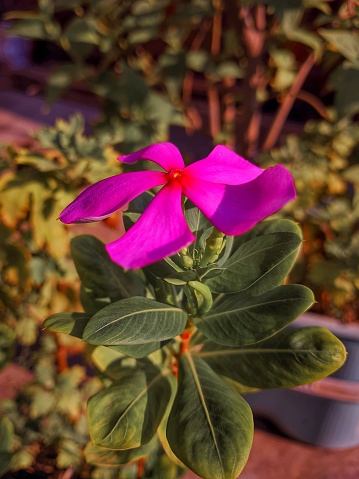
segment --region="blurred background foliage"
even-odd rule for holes
[[[59,469],[74,467],[84,471],[84,477],[104,478],[131,477],[134,471],[114,468],[85,469],[83,447],[87,441],[84,413],[85,398],[100,386],[83,367],[68,365],[85,352],[81,341],[42,333],[39,340],[42,319],[54,312],[80,309],[77,277],[69,252],[69,238],[77,233],[55,220],[59,213],[82,189],[100,179],[120,172],[117,156],[169,138],[175,126],[185,133],[180,148],[205,140],[209,146],[222,142],[263,167],[283,163],[295,176],[299,199],[280,213],[296,220],[302,227],[305,240],[301,256],[291,279],[313,287],[318,302],[314,307],[316,311],[337,317],[346,322],[358,321],[359,281],[358,243],[359,127],[357,122],[359,110],[359,8],[356,1],[298,0],[131,0],[32,0],[24,2],[1,2],[8,35],[27,39],[41,54],[49,74],[41,86],[49,108],[62,98],[77,98],[100,109],[100,117],[89,136],[84,134],[84,120],[78,115],[40,130],[26,147],[3,145],[0,152],[0,317],[0,368],[13,358],[34,372],[34,379],[17,398],[0,403],[0,412],[12,420],[0,422],[0,429],[9,440],[0,441],[0,457],[8,458],[4,471],[29,468],[43,445]],[[118,217],[105,222],[105,236],[118,227]],[[181,471],[165,464],[171,470],[166,477],[176,478]],[[67,406],[62,398],[69,392],[74,399]],[[56,437],[49,433],[55,423],[58,430]]]

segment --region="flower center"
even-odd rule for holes
[[[178,181],[180,180],[182,176],[182,172],[184,172],[180,169],[172,169],[174,170],[170,170],[166,175],[169,182],[174,181],[172,180]]]

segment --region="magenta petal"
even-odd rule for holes
[[[276,212],[288,202],[294,199],[296,195],[293,179],[290,173],[281,164],[264,171],[261,175],[249,182],[241,185],[226,185],[213,183],[196,179],[187,178],[183,183],[183,192],[210,220],[217,229],[228,235],[239,235],[252,228],[255,224]]]
[[[117,175],[103,180],[89,187],[85,190],[71,203],[63,210],[59,217],[62,222],[67,224],[72,223],[81,223],[98,221],[107,217],[117,210],[129,203],[133,199],[145,191],[154,187],[165,184],[167,181],[165,173],[152,171],[141,171]]]
[[[254,179],[263,173],[264,170],[254,165],[223,145],[218,145],[213,150],[208,157],[194,163],[185,168],[186,175],[194,178],[216,183],[221,183],[229,185],[237,185],[245,183]]]
[[[186,223],[182,209],[182,195],[181,186],[174,181],[171,185],[167,185],[160,190],[138,221],[131,227],[127,233],[118,240],[107,245],[106,248],[112,260],[126,269],[133,269],[140,268],[160,260],[179,251],[194,241],[195,237],[189,229]]]
[[[161,166],[164,170],[169,171],[173,169],[181,169],[185,166],[181,155],[179,151],[176,146],[171,143],[167,142],[163,142],[149,146],[134,153],[127,155],[122,156],[118,158],[119,161],[130,164],[134,163],[140,160],[149,160],[154,162]]]

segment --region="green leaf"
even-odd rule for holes
[[[97,300],[109,297],[111,302],[137,295],[144,295],[144,287],[137,274],[131,271],[125,273],[123,268],[111,261],[103,243],[95,237],[88,235],[82,235],[75,238],[71,241],[71,251],[77,271],[83,285],[86,289],[86,293]]]
[[[30,448],[24,447],[22,447],[22,448],[14,453],[11,458],[10,469],[13,472],[27,469],[31,467],[35,460],[35,458]],[[1,457],[0,459],[0,464],[1,462]]]
[[[357,87],[359,80],[359,66],[348,63],[350,62],[345,62],[330,76],[330,83],[334,88],[336,90],[334,103],[337,111],[339,119],[351,116],[359,111],[359,91]]]
[[[157,341],[161,341],[172,338],[180,334],[184,329],[187,319],[187,313],[178,308],[142,297],[135,297],[127,299],[121,300],[111,304],[102,309],[93,316],[85,328],[83,336],[84,340],[91,344],[102,345],[122,345],[127,346],[140,345]]]
[[[4,452],[0,451],[0,477],[1,477],[7,472],[10,470],[11,464],[12,454],[8,452]]]
[[[111,299],[108,297],[97,297],[92,290],[85,288],[81,283],[80,290],[80,299],[84,310],[88,315],[92,316],[100,310],[111,303]]]
[[[169,340],[148,342],[143,344],[127,345],[110,345],[107,347],[112,348],[116,351],[124,354],[132,358],[143,358],[160,349],[167,344],[171,340],[167,339]]]
[[[0,453],[5,452],[10,452],[12,447],[12,443],[14,438],[14,427],[11,421],[6,417],[2,417],[1,419],[0,417]]]
[[[114,449],[128,449],[138,447],[149,442],[152,438],[164,414],[171,395],[171,386],[166,376],[171,372],[165,371],[152,367],[145,370],[125,370],[117,383],[95,395],[91,397],[88,403],[88,416],[91,441],[98,446]]]
[[[117,380],[121,375],[124,367],[128,368],[130,367],[137,368],[137,363],[134,359],[130,358],[123,354],[114,350],[114,349],[104,346],[97,346],[92,353],[91,358],[94,364],[99,371],[107,376],[113,380]]]
[[[215,342],[230,346],[241,346],[258,342],[273,335],[282,329],[310,307],[315,300],[311,289],[301,285],[283,285],[275,288],[259,296],[251,296],[244,293],[229,296],[216,308],[212,309],[196,322],[199,331]]]
[[[76,65],[72,64],[65,64],[55,69],[47,79],[46,90],[46,100],[48,105],[51,106],[68,90],[75,79],[76,73]]]
[[[15,340],[15,332],[9,327],[5,323],[0,323],[0,370],[5,367],[10,358],[13,348]]]
[[[208,363],[214,371],[233,380],[254,388],[288,388],[316,381],[331,374],[343,365],[346,357],[346,352],[344,346],[332,333],[321,327],[311,327],[299,329],[289,328],[264,341],[245,348],[221,346],[212,342],[206,342],[201,351],[196,355]]]
[[[218,377],[204,361],[197,357],[192,357],[188,352],[181,356],[179,363],[178,390],[167,424],[167,435],[170,446],[176,456],[190,469],[204,479],[235,479],[241,472],[248,458],[251,446],[253,434],[253,422],[251,410],[246,402],[237,392]]]
[[[301,243],[301,237],[294,233],[282,231],[284,232],[278,232],[265,234],[253,238],[239,245],[238,249],[230,256],[223,266],[224,270],[221,274],[211,279],[206,283],[213,292],[220,293],[232,293],[245,290],[250,289],[251,294],[261,294],[282,283],[292,266],[298,253]]]
[[[65,440],[60,441],[57,458],[56,459],[56,464],[58,468],[63,469],[71,467],[80,465],[82,461],[82,449],[81,445],[72,440],[68,439],[63,439]]]
[[[150,442],[142,446],[130,449],[122,450],[107,449],[88,443],[85,449],[85,457],[87,462],[91,464],[103,466],[109,466],[113,467],[122,465],[148,456],[157,444],[157,437],[155,436]]]
[[[359,39],[351,30],[337,29],[328,30],[326,29],[319,29],[319,33],[327,42],[333,46],[347,59],[351,62],[355,63],[359,62]]]
[[[53,391],[47,391],[40,388],[36,390],[32,396],[31,401],[29,414],[30,418],[35,419],[45,416],[51,413],[54,409],[56,405],[57,399]]]
[[[90,17],[73,17],[71,21],[67,25],[63,33],[63,37],[68,41],[72,43],[82,43],[94,45],[97,45],[99,41],[99,36],[96,29],[96,22]]]
[[[151,479],[177,479],[183,476],[186,470],[186,469],[179,466],[172,461],[166,454],[162,454],[156,461],[154,467],[151,471],[150,475]]]
[[[21,36],[26,38],[45,39],[48,37],[46,31],[43,17],[41,15],[33,14],[31,16],[17,19],[14,24],[10,26],[7,33],[12,36]]]
[[[84,313],[68,312],[61,313],[56,313],[50,316],[44,321],[43,326],[47,330],[59,333],[62,333],[77,337],[82,339],[83,333],[86,326],[90,319],[90,316]]]

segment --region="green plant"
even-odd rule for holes
[[[37,341],[40,321],[53,310],[66,310],[78,304],[76,275],[69,257],[68,238],[68,230],[57,219],[60,210],[86,186],[118,170],[113,159],[115,154],[113,149],[104,145],[99,139],[84,137],[83,132],[83,119],[75,115],[68,123],[60,120],[54,128],[44,128],[35,135],[36,140],[31,148],[3,147],[1,158],[0,197],[1,233],[0,238],[0,261],[1,265],[0,286],[1,339],[0,346],[1,356],[0,364],[4,365],[4,360],[11,348],[10,344],[16,337],[18,342],[25,347],[33,345]]]
[[[305,240],[301,258],[292,274],[292,278],[305,284],[314,289],[315,295],[319,302],[315,307],[317,311],[340,318],[346,322],[355,321],[359,296],[358,243],[358,169],[357,158],[359,150],[359,125],[351,123],[347,118],[335,123],[322,122],[310,122],[306,125],[303,133],[299,135],[289,135],[283,146],[261,157],[261,163],[266,166],[279,162],[286,165],[294,176],[298,193],[298,200],[285,208],[285,214],[299,222],[302,226]]]
[[[259,1],[255,0],[198,0],[171,2],[167,0],[156,2],[141,0],[118,2],[111,0],[79,0],[75,3],[61,0],[39,0],[37,10],[29,12],[7,12],[4,18],[12,21],[8,34],[53,42],[67,54],[68,62],[57,67],[49,78],[46,89],[49,105],[73,85],[87,90],[100,99],[102,119],[97,129],[122,143],[122,152],[130,152],[154,142],[167,139],[170,125],[183,125],[189,131],[203,130],[210,133],[213,142],[235,147],[247,158],[256,159],[261,150],[269,150],[276,144],[295,101],[306,102],[322,116],[327,117],[326,105],[316,91],[306,91],[305,82],[312,75],[315,83],[314,67],[322,76],[332,73],[326,87],[335,90],[334,104],[340,117],[356,114],[359,105],[356,89],[347,86],[358,84],[358,38],[353,32],[358,26],[358,6],[351,0],[335,4],[325,0],[284,2],[276,0]],[[264,105],[277,100],[278,108],[274,119],[268,128],[262,116]],[[198,108],[197,98],[208,98],[206,108]],[[202,109],[208,117],[208,125],[203,120]],[[266,129],[264,142],[259,133]]]
[[[72,255],[82,283],[82,301],[85,313],[56,313],[45,320],[44,327],[54,332],[71,334],[96,347],[92,354],[92,360],[103,381],[104,388],[88,400],[88,414],[91,443],[85,450],[87,460],[96,464],[107,464],[125,457],[128,461],[147,457],[157,435],[169,458],[180,466],[184,464],[203,478],[235,478],[243,468],[248,456],[252,439],[253,426],[250,408],[240,394],[258,388],[290,387],[312,381],[331,373],[341,365],[346,355],[340,342],[324,328],[282,329],[312,304],[313,298],[311,291],[300,285],[280,285],[293,264],[301,244],[300,230],[293,222],[286,220],[265,221],[246,234],[235,238],[219,236],[197,209],[187,205],[186,217],[198,241],[176,256],[139,270],[125,272],[108,257],[103,244],[92,236],[79,236],[72,241]],[[130,477],[162,477],[151,472],[141,459]],[[141,210],[130,209],[126,216],[136,220]],[[176,478],[182,472],[173,466],[173,472],[165,477]],[[205,266],[198,266],[203,258],[207,258]]]

